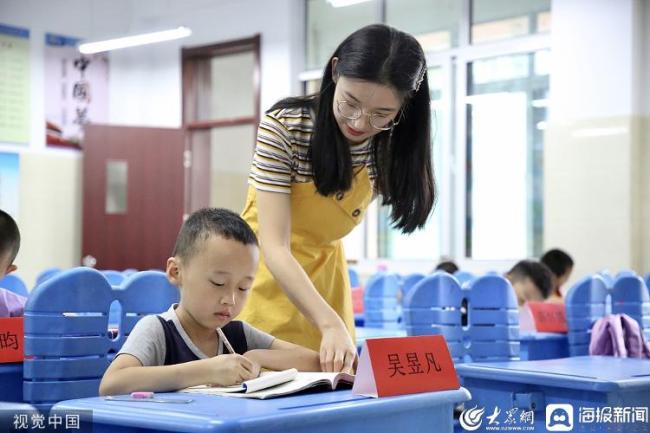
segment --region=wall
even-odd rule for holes
[[[643,168],[647,166],[647,98],[638,100],[639,89],[646,85],[645,76],[639,72],[642,64],[647,68],[647,60],[642,60],[638,53],[648,51],[648,37],[642,33],[643,21],[638,14],[644,7],[642,0],[597,0],[590,2],[588,8],[582,0],[557,0],[552,3],[552,52],[553,62],[550,85],[550,118],[546,132],[545,155],[545,247],[564,247],[576,258],[576,269],[572,280],[605,268],[615,273],[623,269],[635,269],[638,273],[650,270],[647,256],[650,243],[648,220],[648,177]],[[643,103],[646,108],[644,113],[640,108]]]
[[[79,264],[81,241],[81,177],[82,155],[76,152],[46,149],[45,144],[43,88],[44,84],[43,57],[45,32],[50,32],[96,40],[123,35],[159,30],[183,25],[192,28],[193,35],[182,40],[115,51],[110,54],[109,123],[125,125],[176,127],[181,125],[181,81],[180,47],[202,45],[249,37],[261,33],[261,110],[266,109],[278,99],[301,91],[296,77],[303,65],[302,24],[304,15],[303,2],[299,0],[186,0],[182,1],[168,0],[2,0],[0,4],[0,23],[27,28],[31,31],[31,141],[27,147],[0,145],[0,151],[21,152],[20,175],[21,179],[19,223],[24,239],[18,260],[21,269],[18,273],[31,287],[38,272],[49,266],[70,267]]]

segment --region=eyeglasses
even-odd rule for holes
[[[392,116],[376,113],[365,113],[365,115],[369,117],[369,124],[375,129],[382,131],[388,130],[395,126],[399,123],[399,119],[395,119],[399,116],[390,117]],[[364,114],[361,108],[345,100],[336,101],[338,111],[341,116],[349,120],[357,120]]]

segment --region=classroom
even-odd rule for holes
[[[369,432],[650,432],[650,0],[0,0],[0,432]]]

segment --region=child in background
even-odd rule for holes
[[[520,308],[526,301],[544,301],[550,296],[553,285],[553,274],[547,266],[540,262],[529,260],[523,260],[515,264],[511,270],[506,273],[505,277],[509,280],[515,291]]]
[[[540,261],[549,267],[555,276],[553,289],[552,296],[560,299],[562,298],[561,288],[566,282],[569,279],[574,267],[574,262],[570,255],[564,251],[559,249],[551,249],[544,254],[541,258]]]
[[[18,269],[14,262],[20,247],[20,235],[18,227],[15,221],[9,214],[4,211],[0,210],[0,281],[8,274]],[[0,287],[0,317],[17,317],[23,315],[26,298]]]
[[[256,236],[246,222],[236,214],[228,210],[211,208],[197,211],[189,217],[180,230],[172,257],[168,259],[166,270],[169,280],[179,288],[181,296],[179,304],[174,304],[164,314],[146,316],[140,320],[105,373],[100,386],[100,395],[122,394],[140,390],[155,391],[169,391],[202,384],[228,386],[257,377],[261,368],[280,370],[291,368],[307,371],[320,371],[319,356],[317,352],[280,340],[243,322],[234,320],[245,305],[258,266],[259,250]]]

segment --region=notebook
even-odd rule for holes
[[[351,385],[354,381],[354,376],[346,373],[308,372],[298,372],[295,368],[277,372],[264,372],[257,378],[244,382],[240,385],[228,387],[214,387],[205,385],[195,386],[181,390],[182,392],[245,398],[266,399],[296,393],[310,388],[322,386],[330,390],[334,390],[341,384]]]

